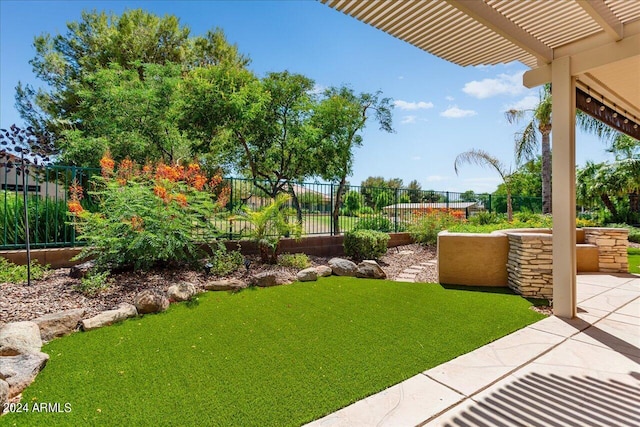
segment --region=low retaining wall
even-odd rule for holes
[[[496,231],[490,234],[458,233],[441,232],[438,236],[438,271],[440,283],[482,286],[507,286],[523,296],[551,299],[553,295],[552,229],[513,229]],[[592,227],[576,230],[576,272],[599,272],[626,273],[628,269],[627,253],[628,239],[628,230],[619,228],[603,228]]]
[[[312,236],[304,237],[297,241],[293,239],[282,239],[280,253],[304,253],[317,256],[339,256],[344,255],[343,240],[345,239],[341,236]],[[54,268],[70,267],[84,261],[71,261],[71,259],[80,252],[81,248],[57,248],[53,249],[31,249],[31,258],[43,265],[47,264]],[[256,243],[245,240],[239,241],[223,241],[229,250],[237,250],[239,244],[242,253],[246,255],[258,253]],[[0,251],[0,256],[6,258],[14,264],[26,265],[26,250],[12,250],[10,251]],[[413,243],[409,233],[390,233],[389,248]]]

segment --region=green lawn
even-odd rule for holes
[[[317,281],[263,289],[249,289],[236,294],[218,292],[200,295],[198,305],[173,304],[167,312],[126,321],[121,324],[56,340],[43,348],[52,358],[34,384],[25,391],[22,402],[71,403],[71,413],[44,414],[36,413],[10,414],[0,419],[0,425],[127,425],[286,426],[306,423],[539,320],[544,317],[530,309],[530,302],[503,289],[477,291],[431,284],[414,284],[339,277],[329,277]]]
[[[636,248],[628,248],[628,257],[629,273],[636,273],[640,274],[640,249]]]

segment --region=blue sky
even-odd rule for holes
[[[43,33],[65,33],[67,22],[80,19],[81,10],[103,10],[120,14],[126,9],[142,8],[159,15],[172,14],[180,18],[181,24],[190,27],[192,35],[199,35],[214,27],[222,28],[230,42],[237,44],[240,51],[252,58],[250,68],[261,77],[267,72],[288,70],[313,78],[319,88],[349,84],[356,92],[374,92],[378,90],[394,100],[394,134],[384,133],[371,121],[363,134],[364,146],[356,151],[354,173],[348,180],[356,186],[368,176],[399,177],[407,184],[416,178],[426,190],[493,192],[500,181],[496,174],[489,170],[465,165],[457,177],[452,165],[457,154],[473,148],[482,149],[501,159],[506,165],[513,164],[513,136],[523,125],[509,125],[504,118],[504,111],[513,106],[524,108],[533,106],[538,98],[538,89],[528,90],[521,85],[521,75],[527,68],[519,63],[488,67],[462,67],[449,63],[315,1],[82,1],[0,1],[0,126],[22,123],[14,107],[14,89],[18,81],[38,85],[28,61],[34,56],[33,37]],[[588,160],[600,161],[609,158],[601,141],[577,131],[577,165],[582,165]]]

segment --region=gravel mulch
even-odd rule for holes
[[[31,287],[24,284],[0,283],[0,327],[9,322],[28,320],[50,313],[69,309],[82,308],[86,310],[85,319],[102,311],[112,309],[124,302],[132,303],[136,294],[145,289],[155,289],[166,291],[171,285],[185,281],[193,284],[202,291],[206,282],[215,278],[207,277],[204,273],[182,269],[158,269],[151,272],[127,272],[114,274],[110,277],[112,287],[94,296],[87,296],[73,289],[81,280],[68,277],[70,269],[62,268],[49,271],[44,279],[32,282]],[[378,262],[392,280],[404,269],[436,258],[435,248],[425,247],[417,244],[413,244],[390,249]],[[279,270],[283,273],[296,275],[296,269],[277,266],[262,265],[257,257],[249,257],[251,263],[249,272],[243,267],[230,276],[238,278],[247,278],[248,274],[253,274],[268,270]],[[425,269],[419,276],[420,281],[431,282],[438,281],[435,265]],[[328,264],[329,257],[309,256],[312,266]]]

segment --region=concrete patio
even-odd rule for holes
[[[309,426],[463,426],[640,426],[640,276],[625,274],[610,274],[594,273],[578,275],[577,280],[578,315],[576,319],[566,320],[552,316],[469,353],[419,374],[387,389],[313,422]]]

